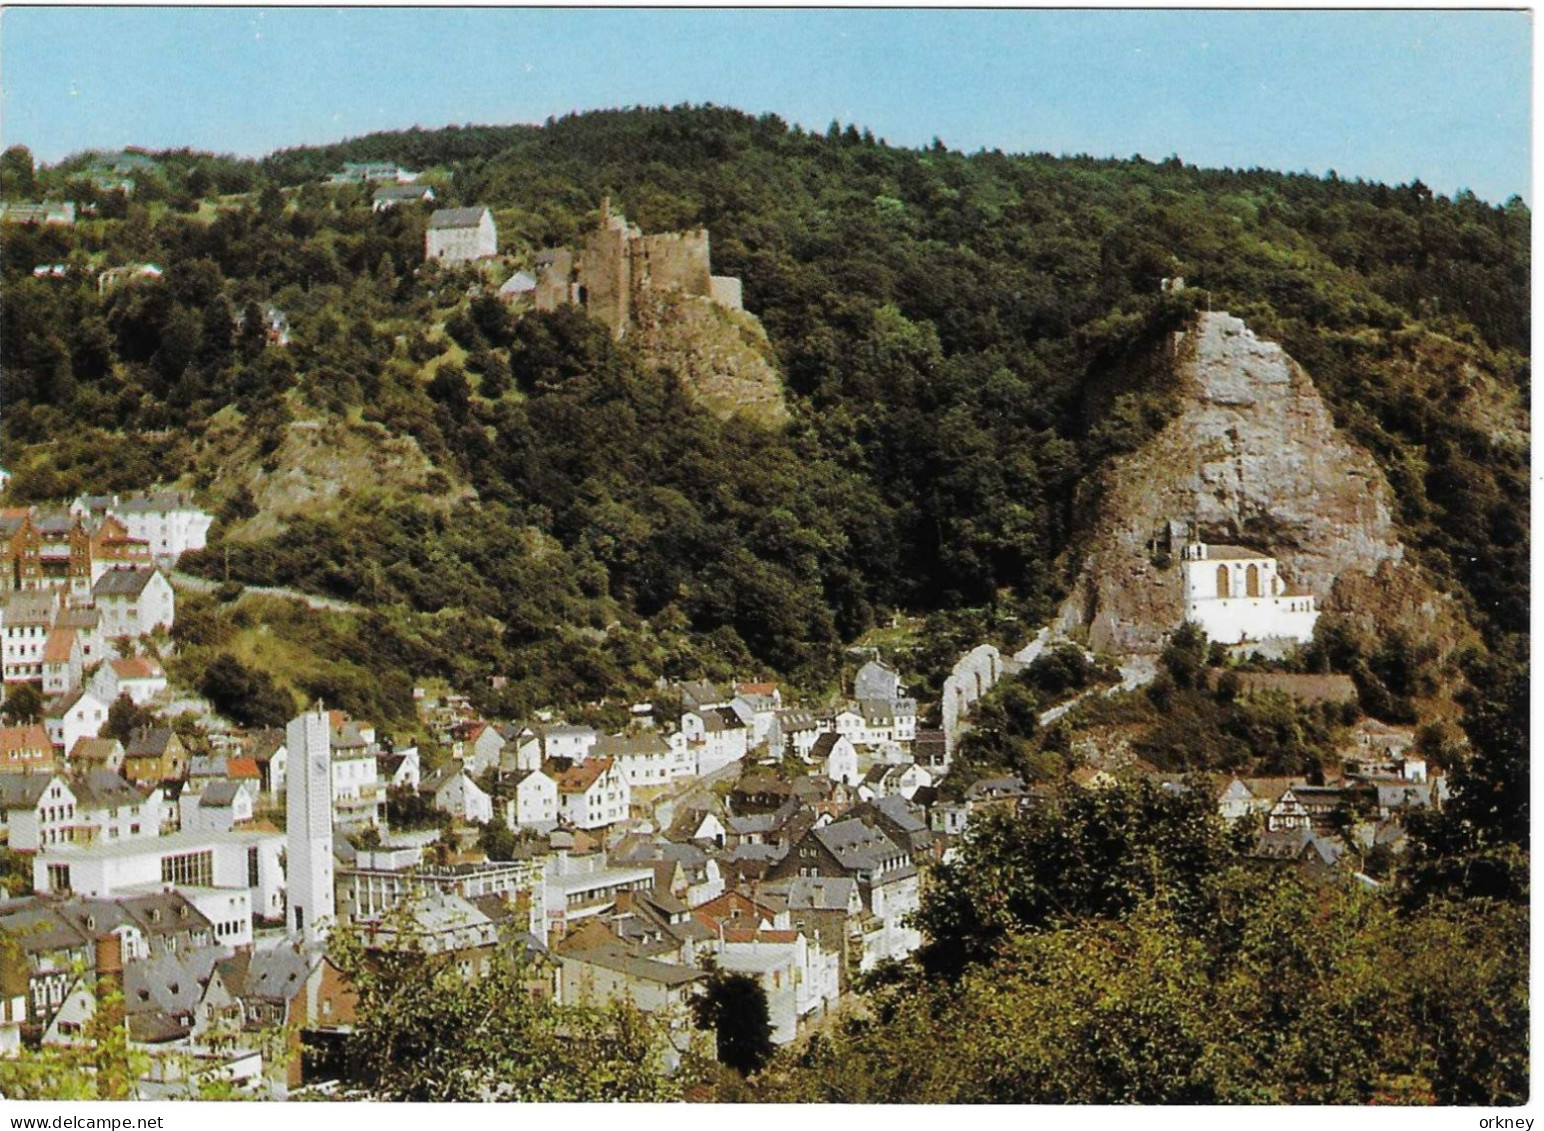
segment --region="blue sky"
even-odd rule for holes
[[[418,9],[124,9],[67,7],[0,10],[0,141],[27,145],[45,162],[85,148],[182,146],[248,155],[416,124],[535,122],[576,109],[711,101],[823,129],[832,118],[859,123],[895,144],[922,145],[938,135],[953,148],[1162,158],[1177,153],[1189,163],[1326,172],[1398,183],[1418,177],[1440,193],[1466,188],[1496,203],[1515,193],[1530,199],[1530,18],[1526,12],[1055,11]]]

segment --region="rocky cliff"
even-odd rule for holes
[[[1240,543],[1277,556],[1287,580],[1306,586],[1331,611],[1378,576],[1418,589],[1422,603],[1439,600],[1414,570],[1401,564],[1405,555],[1392,522],[1392,489],[1370,455],[1339,432],[1308,375],[1276,344],[1259,340],[1240,320],[1225,313],[1207,313],[1170,344],[1182,391],[1182,411],[1157,435],[1136,451],[1115,459],[1077,502],[1081,511],[1093,517],[1081,540],[1082,566],[1059,622],[1067,632],[1085,631],[1092,648],[1119,653],[1154,652],[1183,618],[1181,577],[1168,531],[1194,525],[1206,541]]]
[[[695,402],[723,420],[738,415],[769,427],[779,426],[789,419],[780,375],[774,365],[772,347],[758,318],[748,312],[725,309],[708,299],[669,292],[651,292],[635,303],[630,338],[650,366],[675,373]]]

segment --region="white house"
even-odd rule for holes
[[[331,758],[331,781],[335,824],[352,829],[370,825],[380,825],[385,802],[385,790],[380,781],[376,747],[360,731],[357,724],[348,721],[342,727],[329,727]]]
[[[604,827],[625,819],[629,815],[630,790],[626,779],[608,758],[592,758],[558,774],[557,779],[560,817],[577,829],[592,829]]]
[[[77,799],[75,843],[88,843],[158,837],[162,831],[164,799],[159,788],[142,791],[111,770],[96,769],[77,776],[71,784]]]
[[[65,696],[49,706],[44,713],[44,727],[52,744],[65,751],[73,750],[81,738],[96,738],[106,723],[110,705],[91,690],[78,690]]]
[[[855,788],[863,779],[859,772],[856,750],[852,742],[847,736],[832,731],[819,736],[811,751],[811,756],[821,764],[824,775],[834,782],[840,781]]]
[[[1275,558],[1245,547],[1190,542],[1183,549],[1182,563],[1186,618],[1200,626],[1210,639],[1227,644],[1278,638],[1310,642],[1318,615],[1313,593],[1282,581]]]
[[[102,614],[102,633],[107,638],[142,636],[160,628],[171,629],[174,620],[175,600],[171,586],[156,567],[130,567],[107,570],[92,586],[93,601]]]
[[[877,800],[897,795],[910,800],[920,788],[932,785],[933,777],[926,769],[911,762],[906,763],[874,765],[859,788],[859,796],[864,800]]]
[[[44,655],[46,644],[62,606],[62,593],[48,589],[11,592],[0,604],[0,675],[6,683],[21,682],[41,682],[44,677]]]
[[[415,746],[407,746],[389,753],[383,752],[376,755],[379,782],[389,789],[409,788],[416,791],[421,781],[421,763],[419,749]]]
[[[78,687],[82,677],[84,658],[83,648],[76,629],[55,626],[46,639],[43,652],[43,693],[47,696],[66,694]]]
[[[818,720],[814,714],[807,709],[780,709],[775,713],[773,724],[768,736],[769,743],[779,752],[791,751],[806,761],[813,760],[812,750],[822,731]]]
[[[471,773],[480,775],[490,768],[498,769],[506,739],[498,726],[484,723],[477,726],[463,748],[462,757]]]
[[[564,758],[581,761],[588,757],[598,739],[597,731],[588,726],[561,723],[540,725],[533,728],[540,739],[543,759]]]
[[[89,690],[99,698],[110,703],[121,694],[127,694],[133,703],[144,706],[167,688],[167,677],[160,663],[151,656],[135,656],[110,660],[100,667],[90,683]]]
[[[234,781],[227,779],[210,780],[198,793],[193,793],[191,780],[180,798],[182,831],[227,832],[253,818],[257,790],[256,783],[248,780]]]
[[[774,1044],[786,1044],[795,1039],[801,1021],[821,1016],[838,1003],[841,959],[839,953],[825,951],[810,941],[802,931],[792,929],[732,927],[722,928],[715,955],[719,969],[754,976],[766,991]]]
[[[674,777],[674,762],[670,742],[655,731],[647,731],[636,735],[603,736],[597,739],[591,755],[612,759],[632,789],[667,785]]]
[[[681,732],[696,756],[698,777],[709,774],[745,757],[748,749],[749,732],[744,722],[730,706],[702,708],[685,712],[681,718]]]
[[[34,853],[47,846],[69,843],[73,838],[77,799],[67,780],[59,774],[26,774],[0,773],[0,819],[7,831],[7,846],[14,851]]]
[[[780,692],[775,685],[766,683],[736,685],[736,694],[730,704],[749,729],[748,747],[753,748],[768,740],[773,731],[777,712],[781,709],[782,704]]]
[[[521,773],[516,782],[513,797],[505,802],[505,822],[511,829],[530,828],[540,831],[548,831],[557,824],[559,809],[557,780],[539,769]]]
[[[858,671],[854,683],[854,698],[859,700],[870,699],[886,699],[893,700],[901,697],[903,689],[898,671],[878,658],[865,663]]]
[[[435,194],[431,187],[424,185],[413,185],[389,185],[376,190],[372,197],[372,211],[377,213],[387,211],[401,204],[429,203],[435,201]]]
[[[420,783],[419,792],[431,798],[435,808],[451,814],[459,820],[474,823],[487,823],[492,820],[493,810],[491,797],[475,783],[463,765],[451,764],[431,773]]]
[[[436,261],[449,265],[467,263],[496,255],[498,250],[496,227],[490,210],[484,207],[437,209],[431,216],[425,232],[427,261]]]
[[[205,549],[207,542],[207,533],[214,519],[212,514],[194,505],[190,493],[178,491],[160,491],[125,497],[111,497],[105,507],[100,507],[98,499],[84,496],[75,500],[70,509],[72,515],[83,517],[100,517],[99,509],[118,518],[127,529],[130,538],[147,543],[154,558],[159,562],[174,563],[185,551]]]

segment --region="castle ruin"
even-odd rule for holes
[[[606,324],[616,338],[621,339],[635,319],[635,313],[650,293],[669,292],[708,299],[730,310],[742,310],[741,280],[710,274],[709,235],[707,229],[646,235],[620,213],[612,213],[609,197],[602,202],[600,220],[576,251],[566,248],[541,251],[536,260],[535,309],[549,311],[571,304],[580,306],[587,315]]]

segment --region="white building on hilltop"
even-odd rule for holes
[[[1210,639],[1226,644],[1284,638],[1305,642],[1311,640],[1318,615],[1314,596],[1304,589],[1287,584],[1279,575],[1277,560],[1258,551],[1237,546],[1189,542],[1183,549],[1182,562],[1186,618],[1200,626]]]
[[[484,207],[437,209],[430,218],[425,235],[426,260],[452,265],[472,262],[497,255],[497,232],[491,211]]]

